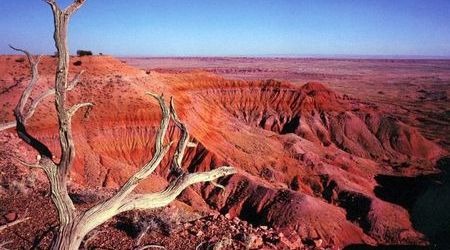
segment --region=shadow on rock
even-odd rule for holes
[[[426,249],[450,249],[450,177],[449,173],[450,169],[450,156],[446,156],[437,161],[436,165],[442,172],[438,174],[423,175],[415,177],[404,177],[383,175],[379,175],[375,178],[378,184],[374,191],[377,197],[384,200],[401,206],[407,209],[410,213],[413,224],[416,229],[426,235],[430,242],[430,246]],[[360,245],[350,249],[371,249],[370,246],[364,246]],[[394,249],[417,249],[415,248],[391,248]],[[418,249],[424,249],[419,247]]]

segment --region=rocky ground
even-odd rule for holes
[[[155,133],[161,117],[159,107],[144,93],[148,91],[173,96],[180,118],[186,125],[197,147],[188,150],[182,165],[187,172],[204,171],[222,165],[233,165],[239,170],[236,175],[218,181],[226,187],[224,191],[211,184],[198,184],[187,190],[168,209],[120,215],[85,239],[85,248],[132,249],[152,243],[170,249],[220,248],[229,249],[252,247],[266,249],[324,248],[339,249],[344,247],[398,245],[421,247],[441,242],[446,226],[445,212],[433,220],[433,228],[426,223],[420,228],[411,215],[419,211],[417,218],[427,218],[430,207],[444,212],[449,205],[441,194],[425,192],[431,187],[435,190],[445,190],[445,181],[431,177],[441,174],[438,163],[445,169],[447,153],[444,121],[434,124],[443,130],[429,136],[430,128],[417,126],[398,106],[417,105],[404,96],[391,85],[383,91],[386,103],[376,101],[371,93],[367,100],[355,94],[358,88],[348,89],[349,93],[336,91],[336,85],[318,82],[300,83],[272,80],[231,80],[203,71],[175,72],[136,69],[109,56],[72,57],[71,76],[81,70],[86,71],[77,89],[69,94],[69,102],[94,102],[96,106],[72,118],[77,157],[71,176],[70,186],[73,200],[82,208],[90,206],[110,195],[133,173],[151,157]],[[21,143],[11,130],[1,131],[0,143],[2,180],[1,225],[13,220],[30,219],[0,233],[1,241],[11,248],[29,248],[35,245],[45,249],[49,243],[56,224],[44,176],[37,171],[30,171],[18,166],[15,158],[31,160],[37,156]],[[29,78],[27,65],[17,56],[0,56],[1,121],[12,121],[12,109]],[[49,97],[38,109],[30,122],[30,131],[58,155],[53,105]],[[152,176],[136,189],[139,193],[161,190],[167,185],[170,158],[166,158]],[[33,96],[52,86],[54,58],[44,57],[40,66],[41,76]],[[433,106],[434,95],[426,95],[431,89],[424,89],[424,110]],[[438,64],[436,70],[447,89],[445,65]],[[180,135],[171,124],[166,140],[176,141]],[[446,92],[435,102],[439,110],[445,109]],[[427,193],[427,206],[416,206]],[[358,73],[372,75],[370,70],[355,68]],[[410,107],[414,116],[422,112]],[[425,86],[415,82],[412,89]],[[351,64],[344,69],[351,73]],[[428,66],[413,64],[421,69]]]
[[[178,202],[168,207],[151,211],[135,211],[122,214],[91,232],[83,242],[82,249],[145,249],[144,247],[151,249],[279,249],[325,249],[326,247],[319,238],[313,241],[303,242],[296,234],[286,235],[267,226],[255,226],[237,217],[232,218],[229,213],[224,215],[217,212],[208,212],[192,211]],[[43,174],[19,165],[12,159],[18,155],[20,150],[28,150],[23,147],[16,150],[15,145],[21,145],[20,140],[15,135],[7,133],[0,133],[0,141],[11,148],[9,152],[2,151],[0,157],[0,197],[1,201],[0,208],[0,226],[16,221],[23,221],[0,232],[0,244],[3,249],[47,249],[51,241],[57,222],[55,211],[49,197],[48,185]],[[71,185],[71,196],[77,207],[83,209],[91,206],[111,195],[114,190],[87,190],[76,185]]]

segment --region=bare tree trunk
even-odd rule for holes
[[[54,0],[49,0],[48,3],[51,6],[54,18],[54,38],[58,61],[57,66],[55,80],[55,104],[57,113],[61,154],[60,161],[57,167],[51,167],[49,173],[55,180],[52,185],[52,198],[58,210],[60,226],[58,235],[51,249],[78,249],[78,241],[81,243],[82,238],[77,241],[77,226],[75,222],[75,208],[67,190],[67,180],[71,166],[75,157],[75,149],[73,141],[71,128],[70,115],[66,108],[66,91],[68,86],[69,58],[67,39],[68,22],[72,14],[83,4],[84,0],[77,0],[64,10],[59,8]]]
[[[51,249],[56,250],[78,250],[81,244],[83,239],[85,236],[80,233],[80,229],[77,225],[76,221],[72,221],[72,222],[64,227],[61,227],[52,245]]]
[[[45,172],[49,180],[51,187],[51,198],[57,210],[59,223],[60,223],[56,237],[52,244],[51,249],[57,250],[58,249],[78,249],[78,247],[74,248],[71,245],[73,240],[77,238],[77,217],[75,208],[72,201],[69,196],[67,190],[67,183],[60,180],[59,167],[55,163],[46,158],[40,159],[40,166]],[[80,241],[81,244],[82,237]]]
[[[67,43],[67,32],[70,16],[83,4],[85,0],[76,0],[64,10],[60,9],[54,0],[45,1],[51,6],[54,18],[54,38],[57,51],[58,63],[55,78],[55,88],[46,91],[33,101],[26,112],[25,106],[38,79],[38,67],[39,57],[35,60],[27,51],[10,47],[26,54],[31,68],[32,78],[29,84],[22,94],[14,112],[16,119],[16,130],[20,138],[39,152],[38,162],[33,164],[22,162],[26,166],[42,169],[46,174],[50,184],[51,198],[58,213],[59,227],[51,247],[54,250],[78,250],[83,239],[90,231],[120,213],[136,209],[151,209],[166,206],[176,198],[187,187],[196,183],[205,182],[212,182],[216,179],[235,173],[235,168],[227,166],[220,167],[207,172],[191,173],[186,173],[182,170],[181,166],[186,148],[193,145],[189,140],[189,136],[185,125],[181,122],[176,114],[173,99],[170,100],[170,109],[166,103],[164,97],[151,93],[147,93],[157,100],[162,112],[161,124],[156,135],[155,150],[152,159],[133,175],[126,182],[112,197],[94,206],[86,211],[77,211],[68,193],[67,182],[75,157],[75,147],[72,136],[71,119],[78,109],[87,106],[92,106],[92,103],[80,103],[66,108],[66,92],[74,87],[78,81],[78,74],[73,81],[68,82],[69,53]],[[58,122],[61,153],[60,162],[54,162],[52,153],[46,145],[28,133],[26,129],[27,120],[32,116],[39,103],[46,97],[55,93],[55,104]],[[164,190],[156,193],[134,194],[134,190],[139,183],[154,172],[170,149],[172,142],[165,144],[165,137],[171,117],[182,133],[173,157],[174,164],[171,170],[175,177]]]

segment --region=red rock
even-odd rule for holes
[[[302,238],[321,237],[325,246],[331,242],[338,247],[364,243],[402,244],[413,239],[421,241],[421,235],[412,228],[407,210],[382,201],[372,193],[376,185],[375,175],[394,170],[379,163],[385,158],[393,162],[418,161],[422,170],[433,171],[433,161],[445,152],[438,145],[422,136],[418,130],[362,101],[358,101],[335,92],[323,84],[315,82],[303,85],[274,81],[251,81],[229,80],[204,72],[169,74],[153,72],[149,74],[129,66],[111,57],[94,57],[81,57],[82,65],[71,71],[84,69],[86,73],[78,89],[70,93],[70,102],[95,100],[96,106],[86,114],[79,113],[74,118],[73,130],[77,151],[76,162],[72,173],[73,181],[83,186],[117,188],[133,173],[151,158],[154,138],[161,117],[159,108],[144,92],[150,91],[174,97],[178,112],[198,146],[188,150],[184,164],[191,171],[203,171],[225,164],[231,164],[240,170],[239,174],[221,181],[228,188],[221,193],[212,185],[200,184],[185,192],[180,199],[201,210],[207,210],[212,207],[224,212],[227,219],[238,217],[260,224],[264,223],[278,230],[284,229],[294,231]],[[59,156],[55,129],[55,118],[48,112],[54,107],[48,101],[37,110],[30,124],[30,132],[49,146]],[[166,158],[152,176],[138,187],[139,192],[158,191],[166,186],[170,160]],[[367,217],[370,230],[363,230],[356,221],[349,220],[342,204],[351,205],[352,200],[361,201],[368,209],[361,217]],[[50,66],[55,64],[55,58],[43,57],[41,79],[34,92],[38,94],[49,87],[55,76]],[[15,56],[0,56],[0,81],[11,82],[10,72],[27,75],[28,68],[15,69],[6,59]],[[17,101],[23,86],[19,86],[0,96],[0,105],[10,110]],[[179,135],[172,124],[167,134],[168,140],[176,140]],[[410,174],[421,173],[414,165],[399,171]],[[6,140],[0,146],[3,153],[15,147]],[[3,120],[12,120],[12,112],[4,112]],[[109,77],[116,74],[122,77],[115,79]],[[347,200],[339,200],[344,195]]]
[[[4,214],[4,218],[9,222],[12,222],[16,220],[18,216],[17,213],[13,212],[10,212],[5,215]]]

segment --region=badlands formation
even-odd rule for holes
[[[215,74],[197,70],[182,72],[147,71],[131,67],[117,59],[107,56],[73,57],[71,63],[79,61],[78,66],[71,66],[71,75],[85,69],[81,84],[69,96],[69,102],[87,101],[96,104],[93,108],[78,114],[74,119],[73,128],[78,159],[71,175],[73,189],[114,190],[124,183],[130,175],[151,158],[155,134],[161,118],[159,107],[145,92],[163,93],[166,97],[173,96],[180,118],[186,125],[197,147],[188,150],[183,166],[189,172],[208,170],[228,163],[238,169],[238,173],[219,182],[225,190],[209,183],[199,184],[181,194],[175,206],[202,212],[217,211],[231,220],[236,217],[255,227],[268,226],[292,243],[298,241],[292,248],[303,246],[340,248],[356,244],[381,245],[426,245],[430,239],[414,228],[411,219],[411,205],[396,195],[386,178],[412,178],[416,176],[437,173],[436,162],[448,153],[446,149],[423,136],[416,127],[411,126],[378,105],[336,91],[323,82],[307,82],[303,84],[272,80],[239,80],[227,79]],[[21,56],[0,56],[1,122],[13,120],[12,111],[29,77],[28,65],[20,60]],[[31,133],[56,151],[58,147],[56,123],[52,98],[48,98],[41,106],[29,123]],[[21,157],[33,159],[33,152],[18,142],[13,130],[1,131],[0,152],[15,152]],[[167,183],[170,159],[166,158],[153,176],[137,187],[139,192],[161,190]],[[34,96],[53,85],[55,58],[43,57],[40,67],[41,78],[35,90]],[[176,141],[179,136],[172,124],[166,139]],[[12,200],[0,205],[3,212],[14,209]],[[17,164],[3,156],[2,172],[8,166]],[[29,234],[27,240],[34,240]],[[269,248],[277,245],[264,245]]]

